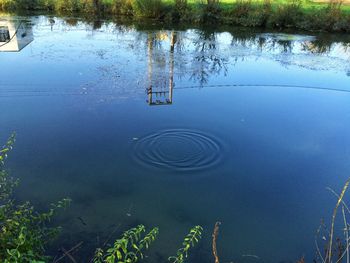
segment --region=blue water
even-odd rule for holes
[[[34,40],[18,52],[0,52],[0,138],[3,142],[12,131],[18,132],[16,146],[8,161],[8,169],[22,181],[15,195],[21,200],[30,200],[40,209],[64,197],[73,198],[72,206],[54,221],[63,227],[63,232],[48,252],[54,257],[62,246],[67,249],[84,240],[82,248],[73,255],[84,263],[114,230],[114,239],[124,230],[143,222],[147,227],[160,226],[160,235],[148,253],[148,262],[166,262],[168,256],[175,254],[189,228],[198,224],[204,227],[203,240],[192,252],[189,262],[212,262],[211,235],[216,221],[221,221],[218,250],[222,262],[293,262],[302,256],[311,261],[315,255],[315,234],[322,217],[328,222],[337,198],[325,187],[330,187],[339,193],[350,172],[350,53],[348,36],[335,35],[287,34],[268,32],[255,32],[234,28],[212,31],[196,29],[176,30],[150,28],[103,21],[100,28],[79,20],[73,24],[67,19],[54,17],[55,24],[44,16],[25,18],[28,29]],[[18,21],[24,18],[2,16],[8,21]]]

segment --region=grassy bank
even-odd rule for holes
[[[165,22],[177,23],[182,22],[197,24],[220,24],[283,29],[284,28],[292,28],[305,30],[337,32],[350,32],[350,3],[346,0],[330,0],[330,2],[314,2],[310,0],[223,0],[106,0],[0,0],[0,11],[12,11],[16,12],[31,11],[46,11],[64,14],[72,14],[76,13],[100,17],[105,15],[122,16],[128,16],[134,19],[152,18]]]

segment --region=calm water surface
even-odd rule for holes
[[[50,253],[56,255],[62,246],[67,249],[84,240],[83,247],[74,255],[85,263],[95,248],[102,245],[110,233],[116,230],[114,237],[130,227],[143,222],[147,227],[160,226],[160,235],[149,253],[148,262],[166,262],[167,256],[175,254],[189,228],[198,224],[204,226],[203,240],[193,252],[189,262],[212,262],[211,247],[211,232],[216,221],[222,221],[218,246],[221,262],[291,262],[304,255],[310,262],[315,256],[314,237],[321,218],[328,220],[336,200],[326,187],[331,187],[338,191],[350,173],[350,37],[346,35],[313,35],[258,32],[229,28],[216,31],[193,29],[174,30],[160,26],[125,25],[106,21],[89,23],[72,18],[65,19],[41,16],[24,18],[3,16],[0,22],[18,30],[16,52],[0,52],[0,138],[3,142],[12,131],[17,131],[17,144],[7,164],[13,175],[22,179],[16,195],[22,200],[31,200],[40,209],[45,209],[48,203],[67,197],[73,198],[72,206],[56,220],[64,229],[57,243],[53,244]]]

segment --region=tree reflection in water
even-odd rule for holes
[[[193,70],[190,79],[194,81],[199,83],[200,87],[208,83],[209,76],[214,75],[219,75],[222,71],[226,76],[227,68],[228,58],[225,53],[219,52],[218,48],[219,43],[216,38],[216,33],[207,31],[199,31],[194,42],[195,50],[193,57],[193,62],[191,66]]]

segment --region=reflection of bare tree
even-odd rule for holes
[[[293,47],[292,41],[286,40],[275,40],[277,41],[273,41],[273,46],[277,46],[276,45],[280,47],[281,51],[284,53],[292,53]]]
[[[303,50],[306,51],[310,52],[314,54],[325,54],[329,53],[331,49],[332,43],[331,43],[327,41],[317,40],[315,41],[306,41],[302,43]]]
[[[210,75],[215,75],[220,74],[223,69],[226,75],[227,70],[227,66],[228,58],[221,55],[217,50],[218,46],[218,42],[216,40],[216,34],[212,32],[202,31],[198,33],[198,38],[194,42],[195,47],[194,62],[192,63],[193,71],[190,79],[197,81],[199,81],[200,85],[203,85],[207,83]]]
[[[284,35],[282,37],[277,35],[275,37],[273,34],[259,35],[253,34],[246,35],[248,34],[233,34],[231,44],[233,46],[241,46],[247,48],[256,49],[260,51],[278,51],[284,53],[292,53],[294,46],[293,41],[289,39]]]

